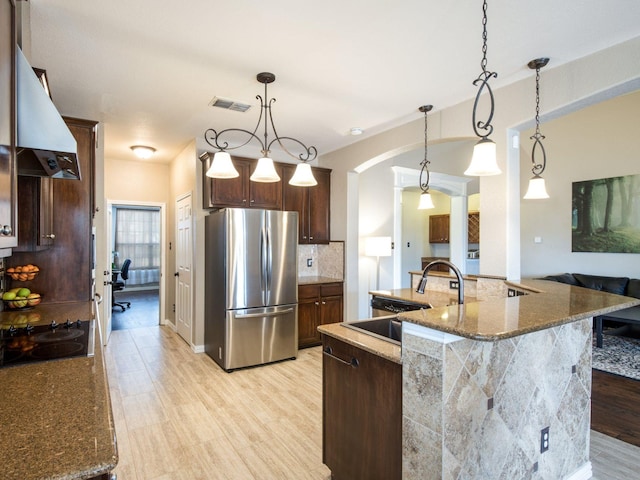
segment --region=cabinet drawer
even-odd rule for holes
[[[318,298],[320,297],[320,285],[316,284],[311,285],[298,285],[298,295],[299,299]]]
[[[328,284],[321,284],[320,289],[321,295],[322,297],[343,295],[343,283],[330,283]]]

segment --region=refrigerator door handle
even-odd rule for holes
[[[260,245],[260,280],[261,294],[263,305],[268,305],[267,300],[266,268],[266,230],[263,225],[261,230]]]
[[[261,313],[243,314],[235,315],[235,318],[241,319],[246,318],[255,318],[270,317],[279,316],[284,314],[293,312],[293,308],[286,309],[272,312]]]

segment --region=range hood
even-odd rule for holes
[[[18,46],[16,59],[17,73],[17,168],[19,175],[59,178],[77,179],[81,178],[77,155],[77,144],[73,136]]]

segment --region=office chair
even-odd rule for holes
[[[121,291],[125,289],[126,280],[128,279],[128,273],[131,262],[131,259],[126,259],[123,263],[122,267],[120,271],[120,276],[123,281],[117,280],[112,283],[112,308],[116,306],[120,307],[124,313],[125,307],[130,309],[131,303],[126,301],[120,302],[115,301],[115,291]]]

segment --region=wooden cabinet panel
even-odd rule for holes
[[[293,186],[288,183],[295,171],[295,165],[284,163],[282,181],[283,197],[283,210],[290,211],[297,211],[299,215],[299,236],[298,243],[303,244],[316,244],[329,243],[330,239],[330,178],[331,170],[312,167],[313,174],[319,184],[312,187],[303,187]]]
[[[317,327],[322,324],[343,322],[343,282],[331,282],[333,283],[321,284],[299,285],[298,290],[298,340],[299,348],[303,348],[318,345],[322,342]]]
[[[470,212],[468,216],[468,244],[476,244],[480,242],[480,223],[479,212]]]
[[[44,295],[44,302],[92,301],[91,257],[91,232],[93,209],[95,154],[95,127],[97,122],[72,118],[64,118],[77,143],[78,157],[82,180],[62,179],[51,179],[53,192],[53,231],[56,236],[54,243],[48,249],[35,252],[15,252],[9,260],[10,266],[24,265],[30,263],[38,265],[40,269],[39,275],[28,284],[29,288]]]
[[[402,366],[323,334],[323,461],[331,470],[332,478],[339,480],[346,479],[394,480],[402,477]]]
[[[17,246],[17,218],[16,128],[16,66],[15,61],[16,49],[15,10],[14,3],[9,0],[0,0],[0,250]]]
[[[429,243],[449,243],[449,234],[450,216],[447,214],[443,214],[441,215],[431,215],[429,218]]]
[[[45,177],[18,176],[18,196],[20,200],[18,224],[18,245],[13,252],[22,252],[37,251],[48,248],[54,243],[55,237],[53,222],[53,179]]]

